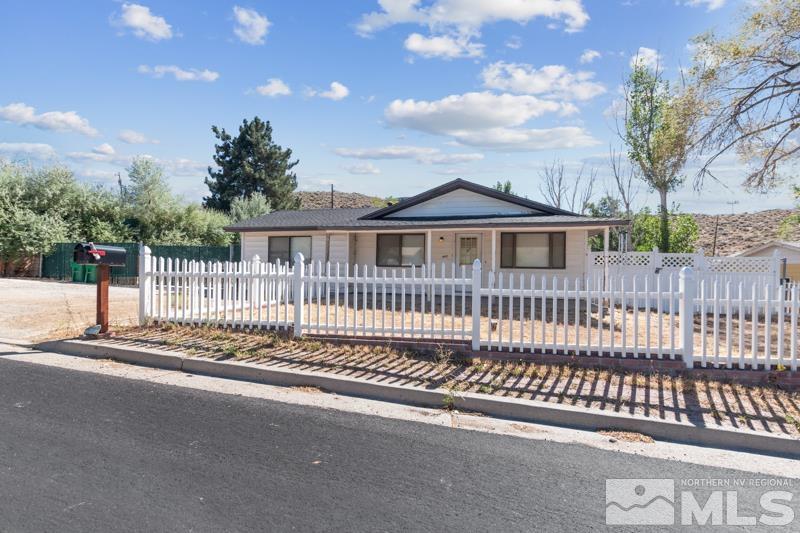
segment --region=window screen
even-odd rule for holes
[[[376,262],[378,266],[391,267],[408,266],[415,265],[419,266],[423,264],[425,259],[425,237],[421,234],[378,234],[377,241]]]
[[[473,265],[474,260],[478,258],[478,237],[465,237],[459,237],[459,246],[458,255],[459,265]]]
[[[565,232],[557,233],[501,233],[501,268],[542,268],[561,269],[565,268]]]
[[[293,236],[289,237],[269,237],[268,244],[268,259],[271,264],[280,260],[281,263],[293,263],[295,255],[299,252],[303,253],[306,263],[311,262],[311,236]]]

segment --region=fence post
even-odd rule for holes
[[[471,304],[472,322],[472,349],[476,351],[480,349],[481,323],[481,292],[482,269],[480,259],[475,259],[473,263],[472,274]]]
[[[147,316],[149,308],[148,303],[150,291],[149,288],[152,282],[150,270],[151,266],[151,251],[149,247],[140,243],[139,248],[139,309],[139,325],[144,326],[147,320]]]
[[[679,274],[679,293],[680,297],[679,312],[679,322],[681,342],[683,353],[683,359],[687,368],[693,368],[694,328],[694,303],[696,288],[693,270],[689,267],[683,267]]]
[[[293,327],[294,337],[301,337],[303,333],[302,327],[304,316],[304,309],[305,305],[304,290],[305,259],[302,253],[298,252],[295,257],[294,261],[293,280],[293,292],[294,322]]]

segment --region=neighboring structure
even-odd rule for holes
[[[607,250],[609,228],[628,224],[628,220],[587,217],[463,180],[458,179],[384,208],[354,208],[278,211],[234,224],[226,229],[241,234],[242,258],[247,261],[257,255],[263,260],[287,262],[299,251],[312,261],[357,264],[400,271],[411,267],[445,263],[449,270],[453,264],[469,269],[475,259],[481,259],[485,270],[542,274],[583,278],[587,273],[588,236],[603,232]]]
[[[772,240],[756,246],[755,246],[736,254],[736,256],[745,257],[770,257],[776,255],[780,258],[785,260],[786,267],[783,277],[787,277],[795,281],[800,281],[800,242],[796,242],[776,240]]]

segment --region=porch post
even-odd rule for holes
[[[609,267],[609,250],[610,232],[609,227],[605,227],[603,234],[603,240],[604,262],[604,289],[608,289]]]
[[[496,272],[496,230],[493,229],[491,232],[491,268],[492,272]]]
[[[427,229],[426,236],[426,240],[425,244],[426,248],[426,261],[427,269],[429,272],[431,267],[432,261],[432,231]]]

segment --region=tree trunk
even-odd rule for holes
[[[667,200],[667,190],[663,190],[659,190],[660,198],[660,206],[659,210],[660,224],[660,236],[659,251],[664,252],[670,252],[670,238],[669,215]]]

